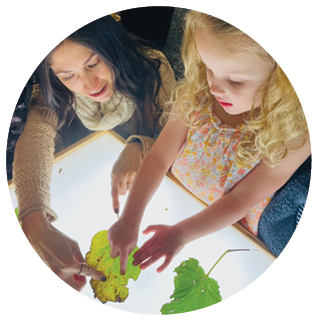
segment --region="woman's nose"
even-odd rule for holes
[[[99,89],[99,81],[98,77],[97,77],[93,75],[86,75],[82,77],[82,81],[83,87],[85,90],[91,93],[94,93],[98,91]]]

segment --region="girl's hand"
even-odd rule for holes
[[[175,256],[179,253],[186,243],[182,237],[179,229],[177,225],[170,226],[164,225],[153,225],[148,227],[142,234],[147,234],[151,232],[155,233],[149,240],[145,242],[143,246],[134,254],[134,260],[133,264],[138,265],[143,262],[140,266],[141,269],[145,269],[151,265],[164,256],[165,260],[164,262],[157,270],[158,273],[162,272],[170,263]],[[148,260],[145,262],[143,261]]]
[[[137,244],[139,227],[137,224],[132,225],[125,221],[123,217],[119,217],[121,218],[109,228],[107,235],[108,239],[111,249],[110,256],[114,259],[120,256],[120,271],[122,275],[125,275],[127,266],[128,257],[133,251]]]
[[[85,275],[78,275],[82,267],[81,262],[85,262],[77,242],[76,242],[58,230],[47,220],[45,212],[41,211],[37,211],[27,215],[22,221],[22,228],[27,238],[36,252],[52,271],[59,277],[69,285],[78,291],[82,290],[86,283],[86,275],[98,280],[106,281],[105,275],[91,267],[85,268]]]
[[[135,142],[127,145],[126,146],[119,156],[112,169],[111,178],[111,193],[113,204],[113,208],[115,213],[119,213],[119,195],[125,195],[129,191],[135,176],[138,170],[143,159],[142,156],[142,148],[141,143]]]

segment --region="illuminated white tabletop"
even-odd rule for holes
[[[117,220],[117,216],[112,212],[110,177],[112,167],[124,145],[107,132],[97,135],[88,143],[60,159],[54,164],[53,169],[51,188],[51,206],[60,217],[53,225],[70,237],[77,241],[84,256],[89,250],[93,235],[102,230],[106,230]],[[222,254],[229,249],[258,249],[258,251],[228,253],[221,261],[212,272],[210,276],[218,282],[223,300],[238,292],[259,277],[275,260],[271,255],[260,249],[258,245],[244,236],[231,226],[220,231],[190,243],[177,255],[166,270],[158,275],[156,268],[162,263],[163,259],[142,272],[136,281],[130,280],[128,284],[129,295],[124,303],[107,303],[108,306],[132,312],[152,314],[160,314],[160,310],[163,304],[167,303],[174,290],[173,280],[176,273],[172,271],[183,261],[189,258],[195,258],[207,273]],[[148,206],[141,224],[141,230],[152,224],[173,224],[202,210],[204,206],[176,184],[166,177]],[[81,293],[99,302],[95,297],[88,281]],[[139,248],[151,235],[146,236],[140,233],[138,244]],[[12,188],[10,193],[14,208],[18,205]],[[126,197],[120,197],[121,209],[124,205]],[[62,286],[68,286],[61,280]]]

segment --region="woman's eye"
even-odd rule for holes
[[[98,65],[100,61],[99,60],[95,62],[96,63],[91,64],[87,67],[92,68],[93,68],[97,66]]]
[[[74,76],[74,74],[70,74],[69,76],[62,78],[65,80],[69,80],[73,78]]]

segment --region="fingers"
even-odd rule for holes
[[[113,260],[114,259],[116,258],[120,255],[119,251],[116,247],[111,245],[110,256]]]
[[[112,175],[111,188],[111,194],[113,205],[113,209],[116,214],[120,213],[119,212],[120,205],[119,200],[119,195],[124,196],[131,188],[133,180],[135,176],[135,173],[130,175],[126,175],[125,177],[121,178],[114,174]]]
[[[85,260],[80,250],[78,243],[77,244],[77,241],[73,247],[73,255],[74,259],[78,262],[85,262]]]
[[[132,185],[135,177],[136,173],[134,173],[130,174],[127,178],[127,181],[125,185],[126,185],[127,192],[128,191],[130,191]]]
[[[112,179],[111,191],[111,195],[113,207],[114,212],[117,214],[119,213],[120,206],[119,199],[119,188],[117,182],[114,182]]]
[[[128,257],[129,253],[127,252],[120,252],[117,250],[111,248],[111,250],[110,255],[112,259],[116,259],[119,255],[120,259],[120,272],[123,276],[126,272]]]
[[[154,243],[155,245],[155,241],[152,237],[144,243],[134,255],[135,256],[133,256],[135,260],[133,263],[134,265],[138,265],[141,263],[154,253],[155,249],[153,247]],[[148,226],[143,232],[143,234],[148,234],[151,232],[156,232],[157,228],[161,227],[158,225],[150,225],[152,226]]]
[[[106,278],[104,274],[103,273],[96,270],[88,265],[87,264],[79,248],[77,242],[76,245],[73,250],[74,263],[74,267],[76,275],[80,276],[84,276],[91,277],[96,280],[106,280]]]
[[[142,233],[147,235],[148,234],[152,232],[154,233],[155,232],[159,229],[157,228],[160,228],[161,225],[151,225],[147,227]]]
[[[96,280],[101,281],[106,281],[106,277],[102,272],[98,271],[92,267],[90,266],[85,262],[79,262],[76,269],[79,271],[75,274],[79,276],[91,277]]]
[[[165,270],[167,266],[171,263],[172,259],[172,257],[167,255],[164,262],[161,266],[157,268],[157,272],[160,273]]]
[[[151,248],[151,249],[147,251],[138,257],[133,263],[133,265],[139,265],[141,262],[140,268],[143,270],[147,268],[156,262],[162,257],[164,256],[166,257],[164,262],[161,266],[157,268],[157,272],[159,273],[165,270],[167,266],[171,263],[172,259],[172,256],[164,254],[163,252],[154,248]]]
[[[134,258],[133,265],[139,265],[153,255],[158,249],[155,247],[154,246],[154,241],[151,239],[150,239],[134,254]]]
[[[120,271],[121,275],[125,275],[126,273],[128,257],[128,253],[124,252],[125,253],[120,253]]]
[[[138,261],[144,257],[145,256],[145,252],[147,252],[147,254],[149,253],[149,249],[154,245],[154,241],[152,238],[150,239],[144,243],[134,255],[135,256],[133,256],[135,260],[138,259]],[[140,263],[142,262],[141,260]],[[148,252],[147,251],[148,249]]]
[[[161,258],[165,256],[165,261],[157,270],[158,274],[159,273],[165,270],[172,260],[172,259],[180,250],[182,245],[176,240],[173,230],[169,226],[163,225],[153,225],[148,227],[142,232],[145,234],[152,232],[156,233],[134,254],[134,260],[133,264],[136,265],[142,264],[139,266],[143,270],[153,264]]]
[[[88,271],[86,272],[86,276],[90,277],[96,280],[104,281],[105,282],[107,278],[106,278],[105,274],[101,273],[103,272],[98,271],[95,269],[87,265],[88,267]]]
[[[160,251],[158,251],[152,255],[149,256],[151,256],[147,261],[140,265],[140,268],[143,270],[147,268],[159,260],[163,255]]]
[[[121,275],[125,275],[127,267],[128,255],[131,254],[132,250],[130,248],[128,252],[119,252],[115,247],[111,247],[110,255],[112,259],[116,259],[119,255],[120,259],[120,271]]]

